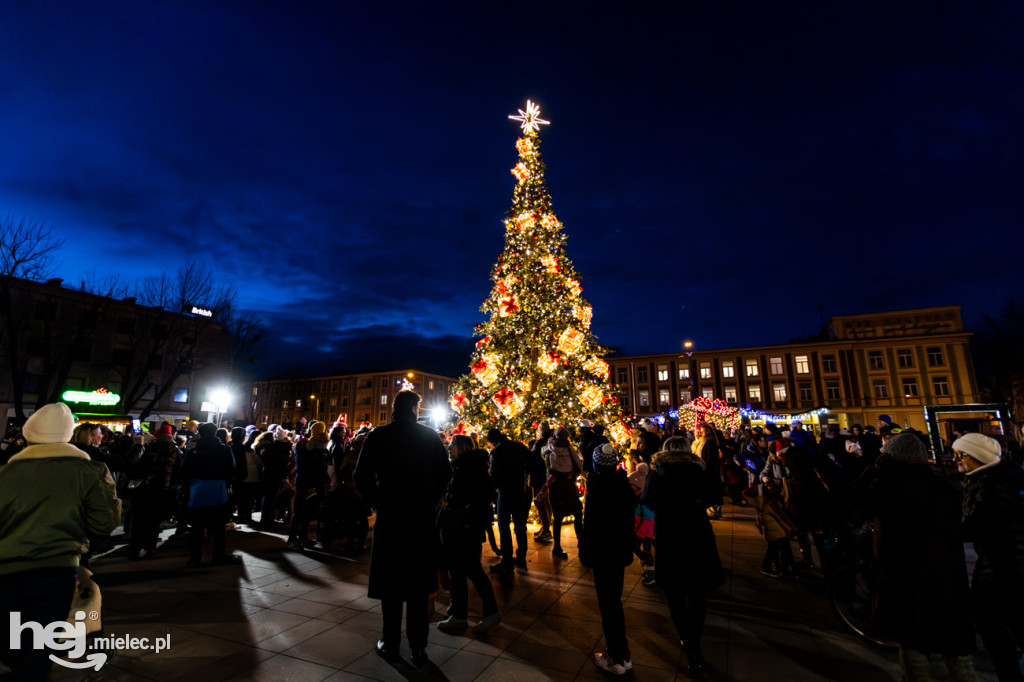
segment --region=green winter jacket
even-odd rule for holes
[[[68,443],[30,445],[11,458],[8,464],[0,469],[0,575],[51,567],[78,567],[80,555],[89,549],[88,534],[105,535],[113,531],[120,523],[121,507],[110,472],[105,464],[92,461],[87,454]]]

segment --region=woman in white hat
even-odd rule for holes
[[[1017,643],[1024,642],[1024,468],[1002,457],[1000,445],[995,439],[976,433],[968,433],[954,441],[952,447],[959,471],[966,475],[963,504],[965,540],[972,541],[978,557],[971,582],[972,602],[978,631],[993,660],[999,680],[1022,680]]]

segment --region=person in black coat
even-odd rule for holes
[[[496,492],[488,473],[488,455],[486,451],[474,448],[472,439],[464,435],[454,435],[449,448],[452,464],[452,475],[437,518],[437,527],[451,580],[451,616],[437,624],[438,629],[450,633],[460,632],[468,628],[468,594],[467,579],[472,581],[483,603],[483,619],[474,626],[474,632],[482,634],[501,622],[493,587],[481,564],[481,546],[485,536],[485,529],[491,525]]]
[[[501,562],[490,567],[492,572],[500,574],[510,574],[516,569],[526,570],[527,534],[528,496],[526,492],[526,467],[531,455],[530,450],[520,442],[511,440],[497,428],[492,428],[487,434],[487,441],[493,445],[490,455],[490,476],[498,492],[497,513],[500,547],[502,555]],[[511,525],[515,527],[516,547],[513,557]]]
[[[213,564],[239,563],[240,558],[226,553],[225,528],[228,511],[227,489],[234,478],[234,459],[230,448],[218,439],[216,425],[212,423],[199,424],[198,436],[195,447],[187,451],[182,468],[183,483],[189,489],[188,516],[190,527],[189,539],[190,547],[190,558],[186,566],[192,568],[200,566],[204,540],[207,535],[213,543]]]
[[[973,542],[978,557],[971,582],[972,603],[979,633],[992,658],[1000,681],[1024,679],[1021,674],[1017,645],[1024,641],[1024,468],[1001,455],[1000,445],[995,439],[976,433],[969,433],[954,441],[952,447],[959,471],[966,474],[962,511],[964,520],[965,540]]]
[[[377,645],[377,653],[389,661],[397,660],[401,633],[403,603],[406,603],[407,635],[416,667],[427,663],[426,647],[428,636],[429,596],[438,589],[435,531],[436,509],[448,485],[450,467],[447,454],[440,438],[433,429],[417,423],[420,396],[412,391],[401,391],[395,396],[391,423],[371,431],[364,442],[353,475],[358,491],[377,513],[372,542],[368,594],[371,599],[381,599],[383,615],[383,634]]]
[[[633,562],[635,496],[625,471],[618,467],[618,457],[613,446],[608,443],[595,447],[590,458],[594,473],[589,476],[585,501],[579,557],[582,564],[592,570],[607,651],[594,656],[595,665],[603,669],[621,675],[632,666],[621,599],[625,568]]]
[[[944,656],[954,679],[973,679],[974,630],[970,614],[968,581],[960,520],[960,499],[957,490],[948,482],[934,473],[928,463],[928,453],[922,442],[910,433],[891,437],[881,454],[884,465],[880,467],[870,495],[871,510],[874,518],[875,545],[879,572],[875,621],[880,633],[895,640],[900,646],[900,660],[905,679],[928,679],[929,653],[938,653]]]
[[[175,503],[175,491],[170,487],[181,466],[181,453],[177,447],[169,424],[164,424],[156,430],[154,440],[145,446],[142,454],[131,470],[130,475],[135,487],[130,493],[132,500],[131,539],[128,550],[130,559],[153,559],[159,536],[159,524],[168,517]]]
[[[646,480],[641,502],[655,512],[655,522],[657,583],[664,589],[671,616],[687,656],[690,676],[701,674],[707,665],[703,657],[700,641],[706,617],[708,592],[724,584],[724,575],[715,538],[707,512],[705,463],[693,454],[686,437],[674,437],[667,440],[653,462],[653,466]]]
[[[722,451],[719,438],[715,427],[707,422],[702,422],[697,429],[697,437],[692,446],[692,452],[703,461],[704,465],[705,490],[702,496],[706,504],[708,515],[714,519],[720,519],[722,515],[723,494],[722,489],[721,463]]]
[[[329,438],[326,433],[326,425],[319,421],[313,421],[310,425],[308,438],[296,444],[294,452],[296,469],[296,493],[293,516],[291,521],[289,538],[286,543],[289,548],[300,550],[311,547],[315,544],[308,536],[308,527],[310,522],[318,513],[325,500],[330,481],[328,470],[328,450]]]

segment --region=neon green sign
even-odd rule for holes
[[[102,388],[95,391],[88,392],[73,390],[65,391],[62,395],[63,400],[70,403],[83,403],[93,405],[111,406],[119,403],[122,397],[118,394],[108,392]]]

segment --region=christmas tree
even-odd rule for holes
[[[605,424],[617,441],[628,436],[615,395],[609,390],[609,365],[600,357],[605,354],[590,329],[592,307],[583,297],[579,278],[565,251],[566,237],[554,212],[544,178],[545,167],[540,154],[539,126],[549,124],[539,117],[539,108],[528,100],[526,110],[509,117],[522,123],[523,135],[516,142],[520,162],[510,171],[517,178],[511,208],[505,220],[505,248],[492,271],[493,289],[481,308],[490,318],[475,328],[476,341],[470,372],[459,379],[450,402],[459,424],[455,432],[484,431],[496,426],[517,440],[529,437],[540,420],[567,426],[578,426],[584,419]]]

